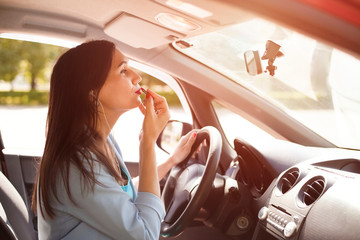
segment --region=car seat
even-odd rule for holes
[[[0,239],[7,239],[30,240],[35,240],[35,231],[32,226],[27,208],[23,200],[20,195],[10,181],[6,178],[2,172],[0,172]]]

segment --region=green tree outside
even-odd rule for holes
[[[0,39],[0,78],[8,82],[12,82],[15,78],[20,72],[21,68],[20,67],[21,62],[25,62],[25,69],[24,75],[30,83],[31,89],[32,91],[36,90],[37,81],[44,80],[44,72],[47,66],[52,63],[59,54],[63,49],[63,48],[56,46],[33,42],[22,41],[7,39]]]
[[[62,48],[60,47],[32,42],[23,42],[21,50],[22,52],[23,59],[27,61],[27,71],[31,85],[31,91],[36,90],[37,82],[39,80],[44,79],[44,71],[47,66],[54,61],[57,56],[61,52]]]
[[[50,81],[49,76],[46,76],[45,72],[51,70],[55,60],[67,49],[65,48],[39,43],[0,38],[0,80],[4,80],[7,82],[11,83],[11,92],[5,91],[0,92],[0,105],[46,105],[48,102],[48,92],[38,91],[37,86],[39,82],[45,83]],[[147,88],[151,88],[167,98],[169,105],[179,105],[180,102],[176,94],[164,83],[158,79],[141,71],[136,70],[139,75],[141,75],[142,79],[141,85]],[[23,75],[30,84],[30,92],[24,91],[14,91],[13,81],[19,74]]]
[[[4,81],[12,83],[12,82],[19,72],[20,66],[20,61],[22,60],[21,51],[21,42],[8,39],[0,39],[0,79],[4,80]],[[11,83],[12,88],[13,90],[13,87]]]

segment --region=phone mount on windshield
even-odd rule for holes
[[[268,60],[268,65],[266,68],[271,76],[274,76],[275,72],[275,71],[277,68],[277,67],[273,65],[276,58],[279,57],[284,56],[284,54],[280,51],[279,51],[281,46],[270,40],[268,40],[266,44],[266,49],[263,56],[262,55],[261,60]]]
[[[275,71],[277,68],[274,64],[275,59],[278,57],[284,56],[284,55],[280,50],[281,46],[270,40],[269,39],[266,43],[266,49],[260,61],[260,59],[258,51],[253,51],[249,50],[244,53],[244,58],[246,66],[247,72],[251,75],[255,75],[263,73],[262,69],[261,60],[268,60],[268,65],[265,72],[267,72],[268,71],[271,76],[275,76]]]

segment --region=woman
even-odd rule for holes
[[[148,89],[143,105],[140,99],[141,90],[139,84],[141,77],[128,67],[128,59],[116,49],[113,43],[106,41],[91,41],[69,50],[61,56],[54,67],[51,79],[49,107],[47,121],[47,137],[43,156],[40,162],[35,191],[33,195],[33,203],[38,214],[38,223],[39,239],[158,239],[161,221],[165,213],[160,197],[159,181],[171,167],[178,163],[188,155],[196,137],[196,131],[191,132],[181,139],[178,147],[166,162],[157,167],[155,156],[155,141],[169,119],[169,110],[165,99]],[[145,114],[140,139],[139,179],[132,181],[123,160],[118,146],[109,136],[112,128],[122,113],[137,107]]]

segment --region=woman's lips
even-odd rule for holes
[[[142,93],[147,94],[147,91],[143,88],[142,87],[135,92],[135,93],[141,95]]]

